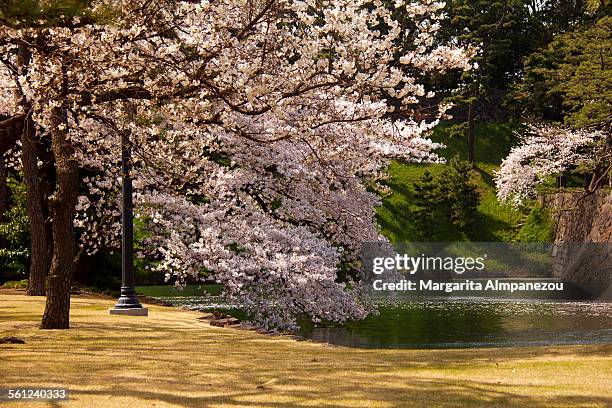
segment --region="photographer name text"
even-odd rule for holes
[[[496,279],[489,279],[483,282],[466,279],[466,280],[447,282],[436,281],[431,279],[407,280],[403,279],[395,282],[388,282],[381,279],[372,281],[372,286],[375,291],[421,291],[442,292],[451,293],[456,291],[460,292],[483,291],[517,292],[528,291],[564,291],[564,282],[543,282],[539,281],[529,282],[509,282]]]

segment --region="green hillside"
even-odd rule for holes
[[[476,130],[477,183],[480,196],[480,204],[478,208],[478,221],[476,226],[469,229],[461,229],[449,223],[431,239],[438,241],[512,241],[525,234],[519,234],[524,222],[528,217],[528,209],[518,210],[497,201],[495,193],[494,173],[517,140],[513,132],[516,127],[511,124],[480,124]],[[383,234],[393,242],[407,242],[415,240],[415,225],[413,221],[414,203],[414,183],[420,179],[427,169],[433,176],[437,174],[448,164],[421,164],[393,162],[388,169],[390,179],[385,182],[394,191],[390,195],[383,197],[383,204],[378,211],[378,220]],[[448,147],[438,152],[441,156],[447,159],[457,156],[464,160],[467,158],[467,143],[464,137],[453,135],[452,128],[449,124],[441,124],[433,131],[432,140],[443,143]]]

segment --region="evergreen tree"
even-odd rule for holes
[[[612,26],[612,16],[605,16],[592,25],[582,26],[570,32],[556,36],[548,46],[534,53],[527,58],[524,79],[515,86],[514,99],[522,105],[525,112],[538,118],[563,122],[577,128],[594,126],[600,128],[609,126],[612,120]]]
[[[545,29],[543,23],[529,6],[531,2],[524,0],[452,0],[447,3],[446,10],[449,16],[443,31],[448,38],[454,39],[464,45],[477,49],[472,61],[474,66],[472,70],[464,72],[459,80],[459,92],[452,100],[456,105],[467,107],[467,118],[465,123],[459,125],[458,130],[466,134],[468,141],[468,161],[475,164],[475,127],[479,115],[485,105],[499,109],[503,96],[522,69],[521,59],[542,44]]]
[[[448,220],[454,225],[461,229],[469,228],[475,223],[477,215],[477,207],[479,203],[479,195],[471,166],[467,162],[454,158],[446,168],[439,176],[438,181],[440,192],[445,200],[447,206]]]
[[[445,166],[441,173],[434,177],[427,170],[419,181],[415,183],[413,216],[417,239],[425,241],[434,241],[450,238],[449,232],[455,237],[462,234],[469,234],[470,229],[475,225],[478,216],[477,209],[479,202],[479,194],[477,190],[477,184],[474,179],[474,172],[468,162],[455,158],[450,161],[449,165]]]
[[[433,177],[429,171],[425,171],[421,179],[416,182],[414,186],[414,202],[415,208],[413,212],[414,224],[416,229],[417,240],[426,240],[431,237],[432,230],[435,230],[436,216],[434,209],[436,207],[438,195],[436,191],[437,184]]]

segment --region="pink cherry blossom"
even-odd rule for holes
[[[141,254],[155,261],[155,268],[179,284],[203,277],[223,284],[229,297],[241,302],[260,324],[294,329],[298,315],[341,322],[365,316],[369,308],[356,283],[336,282],[339,264],[357,264],[361,243],[382,240],[375,222],[375,208],[380,202],[375,191],[391,159],[431,162],[440,160],[433,151],[441,146],[428,140],[427,133],[438,121],[417,121],[408,115],[393,122],[386,113],[393,111],[409,112],[423,98],[433,97],[420,83],[424,72],[468,67],[465,49],[432,45],[442,4],[431,0],[395,4],[418,23],[408,32],[380,2],[347,0],[261,1],[223,0],[214,2],[119,0],[111,22],[89,22],[82,18],[51,27],[1,27],[0,37],[0,113],[11,115],[24,107],[16,102],[15,93],[26,100],[41,137],[53,126],[52,113],[59,106],[67,112],[66,128],[80,166],[85,172],[74,222],[84,254],[120,247],[120,135],[128,134],[132,142],[135,211],[146,231]],[[12,68],[19,42],[27,43],[33,55],[25,75],[17,75]],[[396,63],[401,38],[406,56]],[[93,2],[93,16],[104,2]],[[439,119],[449,106],[439,106]]]

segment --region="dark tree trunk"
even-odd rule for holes
[[[592,174],[587,189],[588,192],[595,192],[598,188],[605,174],[602,174],[601,170],[597,167]]]
[[[33,296],[45,296],[45,280],[49,266],[48,257],[49,253],[44,211],[43,210],[43,202],[44,198],[41,190],[35,143],[33,137],[35,133],[33,121],[28,117],[22,136],[22,166],[24,178],[27,190],[27,211],[30,223],[31,247],[31,259],[28,284],[26,294]]]
[[[50,220],[50,213],[47,197],[49,197],[53,194],[55,186],[55,163],[50,144],[50,141],[48,146],[39,143],[37,146],[38,150],[37,155],[39,160],[42,160],[43,164],[39,169],[40,183],[40,187],[43,198],[42,203],[43,213],[45,220],[45,228],[47,243],[47,266],[50,267],[53,249],[53,239],[52,224]]]
[[[40,186],[40,180],[37,162],[38,162],[34,137],[36,131],[30,113],[24,119],[23,131],[21,132],[22,152],[21,156],[22,162],[22,167],[27,194],[26,206],[30,225],[31,247],[31,258],[28,283],[26,294],[34,296],[45,296],[45,278],[49,267],[48,258],[48,243],[45,224],[45,217],[43,211],[43,202],[44,198]],[[31,54],[26,44],[19,44],[17,64],[19,75],[25,75],[31,58]],[[16,94],[17,103],[27,110],[30,106],[24,94]]]
[[[476,95],[470,103],[468,113],[468,128],[467,133],[468,155],[468,163],[475,164],[475,122],[477,99]]]
[[[76,250],[73,226],[73,221],[78,191],[78,167],[74,155],[74,150],[67,138],[65,131],[57,129],[57,125],[66,121],[64,111],[57,107],[53,112],[54,122],[51,129],[52,147],[55,158],[57,186],[54,196],[50,203],[50,210],[53,221],[52,226],[54,245],[50,271],[47,280],[47,298],[45,310],[41,325],[41,329],[69,329],[70,292],[71,280],[74,269]]]

